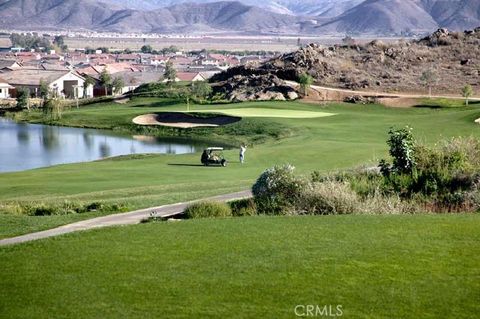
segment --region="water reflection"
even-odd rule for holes
[[[17,133],[17,140],[19,144],[24,144],[22,145],[28,144],[30,139],[30,135],[28,134],[28,130],[26,129],[20,128]]]
[[[84,144],[87,149],[91,150],[93,147],[93,139],[91,135],[87,132],[84,132],[82,135]]]
[[[100,143],[99,149],[100,155],[102,158],[106,158],[110,156],[111,154],[111,150],[109,145],[105,142],[104,143]]]
[[[66,163],[92,161],[107,157],[139,153],[186,154],[200,151],[205,147],[205,143],[187,139],[169,138],[164,139],[145,136],[120,136],[108,131],[62,127],[55,127],[31,124],[18,124],[0,117],[0,172],[17,171]]]
[[[54,149],[59,147],[60,145],[60,136],[59,128],[50,126],[42,126],[42,130],[41,141],[43,145],[46,150],[54,150]]]

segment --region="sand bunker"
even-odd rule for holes
[[[239,117],[225,116],[201,117],[197,117],[183,113],[165,112],[165,113],[141,115],[133,119],[133,123],[140,125],[155,125],[178,128],[212,127],[216,127],[229,124],[236,123],[242,119]]]
[[[475,119],[475,123],[480,124],[480,118],[476,120]]]

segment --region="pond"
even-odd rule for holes
[[[104,158],[123,155],[148,153],[169,154],[185,154],[199,152],[205,147],[206,143],[190,139],[170,138],[158,138],[146,136],[131,136],[119,135],[109,131],[90,129],[73,128],[21,123],[17,123],[8,119],[0,117],[0,172],[11,172],[62,164],[92,161]]]

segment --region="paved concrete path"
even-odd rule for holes
[[[114,226],[138,224],[143,220],[150,217],[152,213],[159,217],[172,217],[183,212],[187,206],[194,202],[203,201],[218,201],[225,202],[252,197],[251,191],[243,191],[241,192],[217,196],[205,199],[184,203],[180,203],[144,209],[126,213],[105,216],[78,222],[62,226],[48,230],[0,240],[0,246],[12,245],[61,235],[78,231],[88,230],[98,228]]]

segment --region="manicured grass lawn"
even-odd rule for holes
[[[0,204],[14,203],[79,201],[88,203],[97,201],[126,204],[131,209],[135,209],[200,198],[216,194],[227,193],[249,188],[262,171],[276,164],[290,163],[297,167],[298,172],[308,174],[314,170],[327,171],[377,163],[378,159],[387,155],[386,133],[391,126],[411,125],[418,140],[432,143],[442,138],[463,135],[480,136],[480,127],[473,122],[480,116],[480,111],[476,106],[441,109],[420,108],[404,109],[390,109],[375,105],[357,105],[335,104],[324,106],[310,105],[297,102],[262,102],[226,105],[192,106],[192,111],[225,112],[232,110],[271,109],[273,113],[284,112],[290,113],[315,112],[336,114],[335,116],[312,118],[248,118],[241,121],[239,125],[221,129],[211,136],[206,129],[182,131],[191,134],[200,132],[214,144],[217,137],[233,139],[246,134],[246,140],[251,136],[280,134],[284,138],[276,139],[271,137],[262,144],[255,143],[253,138],[247,152],[245,165],[238,164],[238,149],[225,152],[231,164],[226,168],[200,167],[200,154],[186,155],[161,155],[133,156],[88,163],[65,165],[15,173],[0,174]],[[136,99],[126,105],[105,104],[66,111],[60,124],[73,126],[118,129],[122,131],[135,130],[131,120],[138,115],[164,111],[186,111],[186,105],[158,99]],[[0,237],[53,227],[89,216],[68,215],[63,218],[45,218],[35,227],[39,219],[35,217],[22,217],[22,223],[15,223],[12,216],[0,218],[9,222],[0,224]],[[31,117],[40,120],[40,116],[33,113]]]
[[[432,98],[430,99],[426,98],[422,100],[422,106],[441,108],[452,108],[463,107],[467,104],[465,99],[456,99],[436,98]],[[479,105],[480,101],[476,100],[470,100],[468,105]]]
[[[0,306],[2,318],[293,318],[295,305],[342,305],[345,318],[476,318],[480,308],[480,215],[466,215],[370,216],[283,217],[258,217],[234,219],[198,220],[175,223],[158,223],[91,231],[15,246],[0,248]]]
[[[219,113],[220,113],[232,116],[243,117],[256,117],[279,118],[288,118],[292,119],[303,118],[317,118],[331,116],[335,115],[335,114],[323,112],[303,111],[299,110],[278,109],[264,108],[240,108],[238,109],[232,109],[220,110]],[[194,111],[197,112],[211,112],[209,109],[204,111]]]

